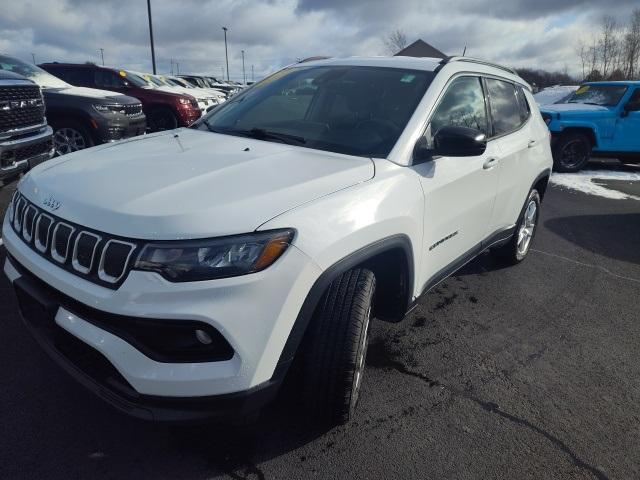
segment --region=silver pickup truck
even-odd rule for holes
[[[33,82],[15,73],[0,70],[0,184],[5,184],[13,180],[21,173],[48,159],[53,155],[52,130],[47,124],[45,116],[45,107],[40,87]]]

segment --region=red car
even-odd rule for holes
[[[142,104],[147,120],[147,125],[150,131],[166,130],[183,126],[188,126],[202,115],[195,98],[189,95],[165,92],[150,87],[147,82],[138,76],[126,71],[89,64],[71,64],[54,62],[40,65],[44,70],[74,86],[116,91],[139,99]]]

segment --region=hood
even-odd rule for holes
[[[69,96],[78,97],[83,97],[91,100],[95,103],[103,103],[94,101],[99,100],[103,100],[107,103],[116,102],[121,104],[140,103],[137,99],[115,92],[83,87],[70,86],[65,88],[46,89],[42,90],[46,100],[50,97],[57,97],[62,100]]]
[[[38,206],[51,197],[61,204],[55,213],[59,217],[99,231],[131,238],[155,240],[170,239],[203,238],[250,232],[277,215],[310,201],[372,178],[374,174],[373,162],[367,158],[350,156],[276,143],[218,134],[192,129],[178,129],[84,150],[45,162],[28,173],[20,183],[19,190]]]
[[[577,103],[561,103],[557,104],[545,105],[540,107],[540,112],[559,113],[574,113],[578,114],[587,113],[600,113],[598,112],[606,113],[611,112],[611,107],[602,106]]]

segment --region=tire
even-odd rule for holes
[[[147,125],[150,131],[153,132],[168,130],[174,129],[178,127],[178,119],[174,112],[167,108],[156,108],[151,110],[147,116]]]
[[[73,120],[67,120],[54,120],[51,124],[53,131],[53,140],[55,151],[55,156],[59,156],[88,148],[94,146],[95,142],[88,129],[80,122]]]
[[[539,193],[536,189],[532,189],[528,196],[519,219],[514,233],[510,240],[504,245],[493,250],[493,251],[505,264],[514,265],[523,261],[530,250],[531,244],[536,232],[539,219],[541,202]]]
[[[300,350],[302,357],[301,383],[303,406],[309,417],[319,424],[332,426],[346,423],[353,417],[359,397],[367,350],[370,316],[375,286],[375,276],[371,271],[358,268],[346,272],[332,282],[321,299],[306,333],[305,339]]]
[[[563,172],[572,173],[581,170],[588,162],[590,158],[592,149],[592,144],[590,139],[587,135],[580,133],[568,133],[560,137],[553,148],[554,170],[558,172]]]

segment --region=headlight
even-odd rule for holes
[[[93,104],[94,109],[101,113],[121,114],[123,115],[126,113],[124,107],[124,106],[116,104]]]
[[[243,275],[263,270],[275,262],[286,251],[294,236],[294,230],[284,229],[224,237],[206,240],[157,242],[146,245],[140,254],[133,269],[157,272],[169,281],[176,282],[199,281]]]

